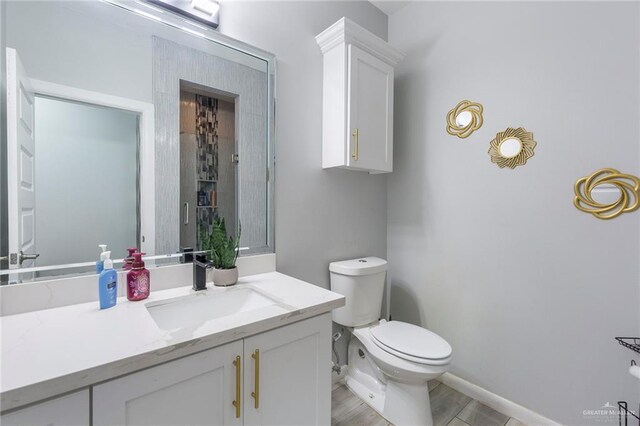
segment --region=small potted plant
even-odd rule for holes
[[[207,237],[206,232],[201,232],[201,240],[203,250],[207,251],[207,258],[213,265],[213,283],[217,286],[228,286],[236,284],[238,279],[238,270],[235,264],[238,256],[241,232],[241,226],[238,227],[238,231],[236,239],[227,235],[224,218],[219,217],[214,220],[211,232]]]

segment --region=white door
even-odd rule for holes
[[[274,425],[283,426],[329,425],[331,421],[331,357],[330,353],[331,313],[316,317],[244,339],[244,355],[244,402],[245,426],[258,425],[270,426]]]
[[[349,44],[348,49],[349,78],[348,83],[348,131],[347,140],[349,140],[348,164],[350,168],[369,170],[373,172],[392,172],[393,98],[393,67],[353,45]]]
[[[35,151],[34,128],[34,94],[28,77],[15,49],[7,48],[7,134],[8,138],[7,157],[8,186],[9,250],[10,255],[9,264],[10,269],[22,267],[35,266],[36,251],[35,232]]]
[[[228,344],[101,384],[93,388],[93,425],[148,425],[152,426],[199,425],[242,425],[241,383],[242,353],[243,345],[241,341]],[[237,413],[235,402],[240,404]],[[236,356],[240,360],[235,366]]]
[[[4,426],[22,426],[26,425],[33,426],[86,426],[90,425],[90,403],[89,390],[87,389],[41,403],[0,416],[0,423]]]

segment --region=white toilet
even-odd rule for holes
[[[379,320],[387,265],[385,260],[374,257],[356,259],[330,263],[331,290],[345,296],[347,305],[333,311],[333,318],[335,322],[350,328],[353,336],[348,347],[348,367],[345,379],[346,385],[358,396],[395,426],[431,426],[433,422],[429,400],[428,381],[436,378],[447,371],[451,358],[452,348],[444,339],[429,330],[405,322]]]

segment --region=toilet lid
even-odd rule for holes
[[[402,354],[405,354],[416,358],[436,360],[446,358],[450,356],[452,352],[451,346],[442,338],[436,334],[424,328],[411,324],[398,321],[390,321],[371,329],[371,334],[374,338],[375,342]]]

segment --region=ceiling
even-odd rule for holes
[[[411,1],[389,0],[385,1],[377,0],[369,0],[372,4],[389,16],[408,5]]]

